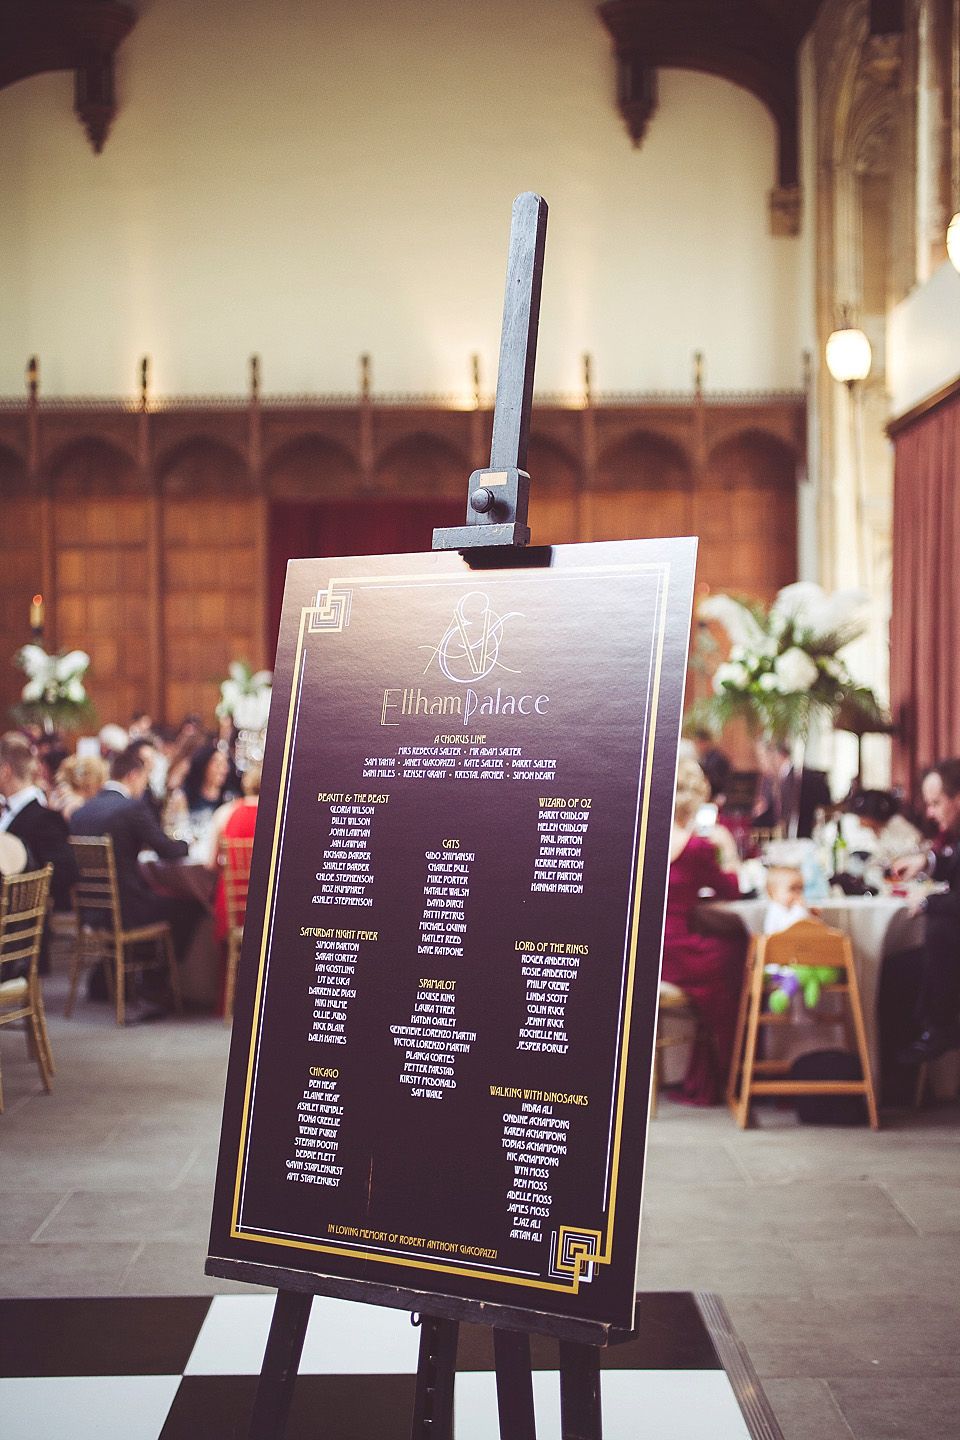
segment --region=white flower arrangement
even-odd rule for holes
[[[80,649],[50,655],[38,644],[28,644],[20,649],[14,657],[14,662],[28,677],[21,694],[21,704],[14,709],[15,718],[22,721],[37,721],[66,724],[92,718],[93,710],[83,680],[90,663],[90,656]]]
[[[232,662],[228,668],[228,678],[222,682],[220,689],[221,698],[216,708],[217,717],[222,720],[230,718],[239,730],[258,732],[266,728],[272,695],[272,672],[264,670],[253,673],[245,662]]]
[[[781,589],[770,607],[722,594],[706,598],[697,609],[699,619],[720,622],[732,642],[729,657],[713,673],[713,696],[696,703],[687,718],[687,728],[705,728],[716,734],[737,714],[744,717],[750,727],[778,740],[804,737],[816,712],[833,721],[842,707],[854,710],[865,720],[882,728],[886,720],[872,690],[855,682],[838,652],[864,631],[855,614],[867,597],[863,591],[847,590],[829,594],[812,582],[799,582]]]

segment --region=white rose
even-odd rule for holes
[[[772,672],[766,672],[758,678],[758,684],[761,689],[767,692],[775,691],[780,689],[780,682],[776,674]]]
[[[27,675],[32,679],[39,677],[45,677],[54,664],[54,659],[45,652],[40,646],[28,644],[22,647],[17,658],[19,663]]]
[[[81,650],[73,650],[55,661],[54,672],[56,679],[62,682],[83,674],[89,665],[89,656]]]
[[[816,681],[819,672],[815,663],[805,652],[796,647],[792,647],[777,658],[774,664],[774,671],[784,694],[808,691]]]
[[[715,692],[719,692],[726,686],[739,690],[745,689],[749,685],[750,675],[746,668],[742,664],[726,662],[720,665],[714,673],[713,682]]]
[[[233,718],[238,729],[257,731],[263,729],[266,725],[269,713],[271,691],[262,689],[258,694],[241,696],[234,707]]]

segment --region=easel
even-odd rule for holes
[[[527,522],[530,479],[525,470],[532,398],[547,214],[546,202],[529,191],[517,197],[513,207],[490,464],[469,477],[465,525],[434,530],[433,549],[467,551],[469,564],[518,563],[517,554],[531,538]],[[539,1324],[535,1312],[512,1312],[513,1328],[492,1324],[501,1440],[536,1440],[530,1340],[530,1333],[547,1330],[559,1340],[562,1440],[601,1440],[600,1355],[601,1345],[629,1339],[631,1334],[593,1325],[600,1344],[583,1341],[584,1324],[550,1317],[548,1325]],[[248,1440],[283,1440],[314,1292],[285,1287],[281,1278],[248,1433]],[[421,1332],[411,1440],[453,1440],[454,1390],[459,1320],[418,1311],[424,1297],[396,1290],[388,1303],[418,1312]],[[303,1275],[297,1281],[314,1284],[317,1291],[376,1302],[375,1285],[366,1296],[358,1282],[348,1286]],[[464,1300],[459,1307],[465,1316],[490,1325],[490,1307]],[[262,1283],[271,1283],[265,1270]]]

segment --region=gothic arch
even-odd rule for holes
[[[652,431],[638,430],[600,453],[596,488],[603,491],[632,490],[655,490],[692,491],[693,475],[688,457],[679,446]]]
[[[273,499],[304,500],[339,497],[355,493],[358,475],[358,468],[355,459],[346,448],[316,432],[309,432],[283,444],[268,457],[264,469],[268,492]]]
[[[0,496],[5,497],[20,493],[26,486],[28,477],[25,461],[16,451],[4,445],[0,445]]]
[[[793,495],[795,489],[798,458],[794,450],[779,439],[762,430],[744,430],[726,438],[715,446],[708,459],[703,478],[703,489],[730,491],[746,490],[751,492],[764,489]]]
[[[252,481],[247,462],[238,450],[220,440],[201,434],[182,441],[159,457],[156,466],[157,478],[164,493],[172,496],[201,495],[231,495],[251,490]]]
[[[531,491],[534,495],[542,489],[554,496],[574,494],[583,484],[583,476],[579,460],[564,446],[556,441],[535,432],[530,435],[526,468],[531,477]]]
[[[415,499],[466,494],[466,482],[473,468],[467,454],[449,442],[429,432],[416,432],[389,446],[378,458],[375,469],[378,489],[398,497]]]
[[[147,489],[147,479],[132,457],[118,446],[98,436],[86,435],[78,437],[62,446],[51,455],[45,468],[54,492],[59,496],[75,498],[141,494]]]

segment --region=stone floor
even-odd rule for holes
[[[960,1105],[953,1102],[921,1113],[889,1113],[882,1131],[799,1128],[790,1113],[771,1113],[765,1126],[741,1134],[725,1111],[689,1110],[663,1097],[651,1132],[639,1285],[656,1290],[713,1290],[722,1295],[789,1440],[957,1440],[960,1417]],[[0,1032],[5,1112],[0,1118],[0,1295],[9,1296],[179,1295],[243,1290],[242,1286],[204,1278],[203,1264],[229,1034],[221,1022],[196,1018],[116,1029],[105,1006],[81,1005],[72,1022],[63,1020],[64,978],[55,972],[46,989],[57,1072],[54,1095],[43,1095],[19,1034]]]

